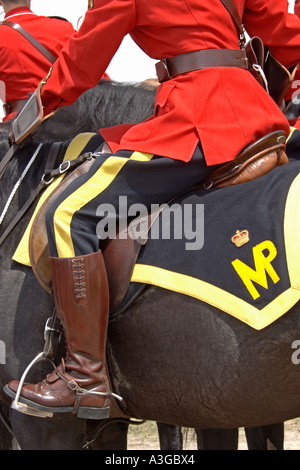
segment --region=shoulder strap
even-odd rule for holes
[[[51,64],[52,64],[56,61],[56,57],[53,56],[50,51],[49,51],[39,42],[23,28],[18,24],[5,20],[1,22],[0,21],[0,25],[5,25],[11,27],[17,31],[31,43],[38,51],[48,59]]]
[[[238,29],[240,37],[240,44],[243,45],[245,44],[245,34],[244,27],[241,20],[240,16],[236,7],[232,0],[221,0],[222,3],[227,10],[231,16]]]

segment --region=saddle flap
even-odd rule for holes
[[[141,246],[146,242],[149,228],[158,215],[159,211],[153,215],[139,218],[137,224],[142,226],[142,230],[139,230],[139,237],[136,236],[135,228],[132,224],[122,232],[115,238],[107,241],[103,249],[103,255],[106,267],[110,294],[110,310],[112,311],[120,305],[126,294],[130,284],[132,272]],[[37,279],[44,289],[51,293],[52,289],[51,273],[49,257],[50,256],[47,235],[45,219],[46,214],[56,198],[61,194],[70,183],[82,174],[87,172],[91,164],[91,160],[87,160],[61,182],[58,186],[49,196],[39,210],[32,224],[29,241],[29,255],[32,268]]]
[[[48,197],[39,210],[32,224],[29,239],[29,257],[32,268],[37,279],[44,289],[51,293],[52,291],[51,272],[50,267],[49,256],[50,256],[48,243],[45,219],[46,212],[60,193],[65,189],[67,185],[80,175],[79,168],[78,168],[63,180],[52,193]],[[91,161],[87,161],[82,165],[88,165]]]

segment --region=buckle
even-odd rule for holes
[[[75,380],[69,380],[67,383],[68,387],[73,391],[76,391],[76,393],[80,393],[81,389],[82,390],[80,386],[77,384]]]
[[[167,59],[162,59],[161,61],[155,64],[157,77],[159,82],[161,83],[165,81],[169,80],[172,78],[169,73],[167,62]]]
[[[67,160],[63,162],[59,165],[59,173],[61,174],[66,172],[70,168],[71,164],[70,160]]]

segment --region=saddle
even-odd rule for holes
[[[141,246],[146,242],[146,238],[134,238],[130,236],[123,236],[123,232],[120,232],[115,239],[107,240],[104,244],[102,250],[107,273],[110,295],[110,310],[112,311],[121,304],[127,293],[130,283],[131,275]],[[44,289],[52,294],[52,285],[49,258],[50,254],[48,245],[45,218],[45,214],[54,201],[72,181],[89,170],[93,160],[86,160],[61,182],[57,188],[53,191],[40,208],[32,224],[29,239],[29,256],[32,268],[37,279]],[[144,218],[140,218],[138,223],[143,224],[146,232],[149,230],[150,218],[147,214]],[[130,230],[135,228],[130,226],[125,229],[128,235]]]
[[[283,131],[276,131],[265,136],[248,146],[238,155],[236,159],[227,163],[221,165],[208,176],[203,182],[203,188],[218,187],[223,187],[248,182],[270,172],[273,168],[288,163],[288,158],[285,152],[285,144],[286,136]]]
[[[195,189],[205,189],[209,187],[220,187],[238,184],[257,178],[271,171],[275,166],[284,164],[288,162],[284,149],[285,135],[284,131],[277,131],[248,146],[234,161],[222,165],[215,171]],[[122,232],[114,239],[107,240],[104,244],[102,250],[107,272],[110,295],[110,311],[116,309],[123,301],[130,285],[132,273],[141,247],[146,243],[148,231],[165,205],[161,205],[156,214],[146,215],[134,223],[143,224],[143,237],[136,238],[127,235],[135,228],[130,226],[126,229],[127,237]],[[32,268],[39,282],[51,294],[51,275],[49,259],[49,251],[45,221],[45,214],[54,201],[74,179],[88,171],[94,159],[88,159],[67,176],[49,196],[39,210],[32,224],[29,239],[29,255]]]

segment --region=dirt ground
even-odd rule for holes
[[[150,450],[154,451],[160,450],[156,423],[148,421],[141,425],[129,425],[128,444],[128,450]],[[284,450],[300,450],[300,418],[299,418],[285,422],[285,431]],[[184,429],[184,439],[183,450],[197,450],[196,438],[193,429]],[[239,433],[239,446],[238,450],[247,450],[247,445],[244,430],[240,428]],[[13,450],[19,450],[17,443]]]
[[[155,423],[148,421],[140,426],[130,425],[129,429],[128,444],[128,450],[159,450],[159,443],[157,429]],[[285,424],[285,435],[284,446],[285,450],[300,450],[300,418],[288,421]],[[184,438],[184,450],[196,450],[197,448],[196,439],[194,435],[193,430],[189,429],[187,433],[183,434],[188,436]],[[244,430],[240,428],[239,433],[239,450],[247,450],[247,445],[245,437]]]

